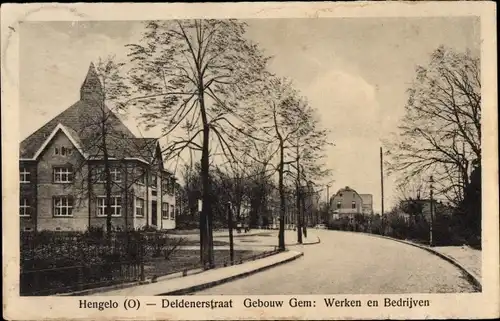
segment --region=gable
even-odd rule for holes
[[[84,141],[88,136],[93,134],[93,130],[89,130],[91,122],[95,122],[96,118],[104,112],[109,114],[108,122],[113,133],[119,136],[134,138],[133,134],[115,114],[106,107],[102,108],[98,104],[87,101],[79,101],[52,119],[20,143],[20,157],[29,159],[33,158],[40,147],[59,124],[63,125],[67,129],[72,131],[74,138],[78,137],[80,141]]]
[[[66,149],[65,150],[64,154],[68,155],[66,150],[70,149],[71,156],[77,153],[84,156],[80,145],[63,126],[58,126],[53,132],[46,140],[35,154],[34,159],[39,159],[48,155],[62,155],[62,148]],[[55,154],[56,147],[58,152]]]
[[[79,152],[80,154],[86,156],[82,148],[82,145],[78,138],[71,134],[71,131],[63,126],[64,125],[59,124],[45,140],[34,154],[33,159],[38,159],[43,152],[51,145],[53,145],[55,141],[61,145],[61,147],[72,148]]]

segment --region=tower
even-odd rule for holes
[[[103,102],[104,98],[103,90],[102,85],[93,63],[91,63],[89,67],[87,75],[83,83],[80,90],[80,99],[83,101]]]

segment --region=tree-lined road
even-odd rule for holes
[[[438,293],[474,292],[474,288],[464,277],[460,270],[448,262],[424,250],[394,241],[355,233],[321,230],[314,230],[321,240],[321,244],[302,246],[288,246],[289,249],[298,249],[304,252],[304,256],[296,260],[244,278],[196,293],[200,295],[240,295],[253,294],[258,295],[299,294],[335,294],[339,293],[358,294]]]

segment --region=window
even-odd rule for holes
[[[356,209],[356,202],[354,201],[352,201],[352,209]]]
[[[59,148],[57,147],[55,147],[54,152],[55,155],[58,155],[59,153]]]
[[[121,214],[121,197],[113,196],[111,198],[111,216],[120,216]],[[104,197],[98,197],[97,200],[97,216],[99,216],[103,217],[107,215],[107,211],[106,213],[107,208],[106,197],[102,196]]]
[[[173,219],[174,219],[174,213],[175,215],[174,209],[174,205],[171,205],[170,208],[170,218]]]
[[[146,184],[146,173],[145,169],[141,168],[139,168],[137,169],[138,173],[138,183],[142,184]]]
[[[143,217],[144,215],[144,199],[140,198],[136,198],[136,216],[139,217]]]
[[[105,178],[104,167],[100,166],[95,168],[95,181],[100,183],[105,182]]]
[[[339,200],[337,203],[337,209],[340,209],[341,207],[341,203]]]
[[[97,182],[101,183],[106,182],[106,175],[104,166],[98,166],[100,167],[96,167],[96,182]],[[111,181],[116,182],[121,182],[122,178],[122,173],[120,169],[118,168],[111,168],[110,171]]]
[[[72,216],[73,202],[73,201],[72,197],[68,196],[57,196],[53,198],[53,210],[54,216],[63,217],[65,217]]]
[[[20,201],[20,216],[23,217],[30,217],[31,215],[31,208],[28,199],[24,198],[21,198]]]
[[[28,169],[24,168],[22,168],[20,172],[20,182],[23,183],[29,183],[30,181],[30,173]]]
[[[73,176],[72,169],[68,167],[55,167],[53,171],[54,175],[54,182],[57,183],[71,183],[73,179]]]
[[[152,188],[156,188],[157,186],[157,182],[158,176],[154,174],[152,174],[151,179],[151,184]]]
[[[120,169],[118,168],[113,168],[109,170],[111,171],[110,172],[112,181],[117,182],[121,182],[122,178],[122,174]]]
[[[169,204],[167,203],[162,203],[162,218],[167,219],[168,219],[169,215]]]
[[[167,176],[163,178],[162,183],[162,189],[164,193],[169,193],[167,194],[173,195],[174,189],[174,179],[168,176]]]
[[[169,181],[167,177],[164,177],[162,180],[162,192],[164,193],[169,192]]]
[[[339,195],[341,198],[343,196],[341,192]]]

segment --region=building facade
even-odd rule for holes
[[[20,179],[20,228],[25,231],[53,230],[58,231],[83,231],[91,227],[105,227],[108,214],[110,211],[112,226],[116,230],[134,229],[150,226],[157,229],[175,229],[175,177],[164,168],[161,149],[157,138],[137,138],[105,104],[102,85],[92,63],[81,87],[80,100],[55,117],[21,142],[19,167]]]
[[[330,198],[329,207],[329,212],[331,213],[332,219],[338,219],[344,217],[353,218],[357,214],[369,215],[373,214],[373,198],[371,194],[360,194],[353,189],[348,186],[339,189],[335,195]]]

